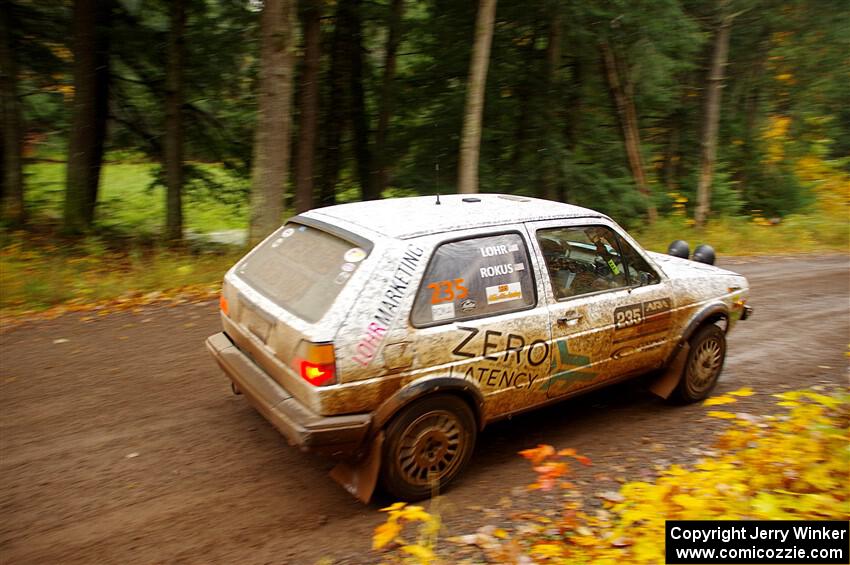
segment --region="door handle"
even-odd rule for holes
[[[567,312],[564,317],[560,317],[556,319],[558,326],[574,326],[584,317],[576,312]]]

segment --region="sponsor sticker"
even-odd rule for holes
[[[525,270],[525,266],[524,263],[515,263],[513,267],[514,271],[516,272]]]
[[[281,232],[280,237],[285,238],[287,238],[293,235],[295,231],[294,228],[286,228]]]
[[[454,303],[448,302],[449,303],[436,304],[431,306],[432,314],[432,319],[435,321],[440,321],[450,319],[452,319],[455,315]]]
[[[520,282],[511,283],[487,287],[486,288],[487,304],[495,304],[515,300],[522,299],[522,287]]]
[[[344,263],[341,267],[341,270],[345,272],[351,272],[355,270],[356,266],[354,263],[346,262],[348,263]]]
[[[462,312],[468,312],[473,311],[477,307],[477,303],[472,299],[468,299],[463,301],[460,306]]]
[[[349,272],[342,271],[336,277],[334,282],[339,285],[343,284],[351,277],[351,273]]]
[[[345,253],[343,257],[346,262],[351,263],[356,263],[362,261],[367,255],[365,251],[362,248],[356,247],[350,249]]]

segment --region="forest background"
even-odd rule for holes
[[[215,243],[257,241],[292,213],[340,202],[410,195],[482,191],[538,196],[588,206],[609,214],[656,250],[676,237],[711,243],[722,253],[748,253],[847,250],[850,181],[850,11],[842,0],[615,0],[586,2],[466,0],[1,0],[0,23],[0,99],[2,103],[0,307],[14,311],[145,295],[166,289],[211,288],[242,249]]]

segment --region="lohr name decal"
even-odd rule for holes
[[[482,257],[490,257],[502,255],[518,251],[519,248],[517,244],[513,244],[509,245],[502,245],[486,246],[479,249]]]

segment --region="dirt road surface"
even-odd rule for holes
[[[240,397],[231,396],[228,383],[204,349],[204,338],[219,330],[215,303],[149,307],[138,313],[117,313],[84,322],[82,313],[26,324],[0,334],[0,562],[5,564],[90,563],[314,563],[324,557],[339,563],[372,563],[380,558],[369,550],[372,529],[384,519],[376,504],[361,505],[325,476],[333,464],[295,450]],[[450,535],[474,532],[479,525],[500,520],[507,505],[557,505],[555,495],[523,490],[533,479],[529,466],[515,453],[540,443],[576,448],[595,463],[580,479],[589,494],[618,487],[606,476],[638,479],[669,462],[692,462],[711,444],[714,421],[702,406],[670,407],[633,384],[625,384],[491,426],[481,437],[471,465],[442,501],[442,514]],[[741,400],[735,410],[759,413],[776,409],[770,394],[790,389],[847,385],[848,309],[850,264],[846,256],[729,260],[721,264],[749,276],[755,315],[730,334],[729,354],[718,392],[751,385],[759,394]]]

